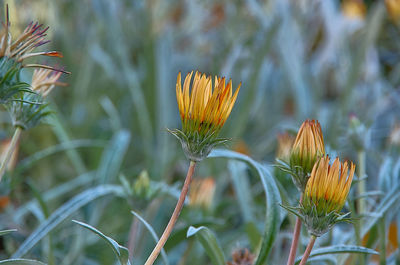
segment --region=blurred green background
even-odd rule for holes
[[[160,235],[174,207],[188,164],[177,140],[164,129],[181,127],[175,95],[175,85],[178,72],[186,73],[193,70],[232,78],[234,87],[243,82],[237,101],[221,135],[233,139],[225,148],[241,152],[270,165],[274,163],[278,146],[277,135],[284,132],[294,133],[305,119],[318,119],[322,127],[328,154],[352,160],[366,171],[357,174],[367,177],[365,199],[368,208],[360,215],[377,221],[358,236],[363,245],[373,249],[386,248],[385,261],[389,264],[400,264],[398,237],[400,188],[392,194],[392,188],[399,188],[400,106],[400,30],[395,9],[388,9],[384,1],[250,0],[239,1],[91,0],[72,1],[62,0],[2,0],[2,10],[8,2],[12,32],[21,32],[31,20],[50,25],[48,49],[62,51],[64,59],[42,59],[50,64],[60,66],[73,73],[62,78],[70,86],[58,88],[50,96],[51,106],[57,112],[48,119],[47,123],[22,134],[16,166],[1,185],[2,201],[0,224],[3,228],[17,228],[17,232],[0,238],[0,256],[8,259],[22,245],[24,256],[53,264],[114,264],[116,260],[111,249],[94,235],[73,223],[72,219],[83,221],[97,228],[131,250],[135,264],[143,264],[155,243],[145,226],[129,212],[134,210],[150,223],[156,233]],[[170,264],[211,264],[201,245],[194,239],[185,236],[188,226],[207,225],[215,232],[228,260],[232,251],[245,247],[254,253],[258,246],[252,244],[248,223],[262,235],[265,213],[265,199],[258,178],[240,162],[211,158],[200,163],[195,178],[213,177],[216,191],[211,204],[205,207],[187,206],[183,211],[175,233],[165,247]],[[282,212],[280,230],[267,264],[285,264],[294,218]],[[270,167],[281,189],[282,201],[293,206],[299,196],[289,178]],[[320,241],[321,246],[349,242],[356,232],[351,225],[342,225]],[[317,261],[311,264],[362,264],[358,256],[342,254]],[[1,112],[1,139],[7,139],[12,133],[7,112]],[[53,223],[44,221],[55,213],[61,214],[75,205],[77,209]],[[358,212],[353,203],[358,194],[353,188],[347,209]],[[379,256],[368,255],[364,264],[378,264]],[[82,205],[70,202],[80,194],[89,201]],[[385,205],[384,195],[390,193],[394,201]],[[378,230],[378,221],[383,222],[383,230]],[[302,249],[308,240],[305,232]],[[66,209],[56,212],[66,202]],[[24,70],[28,79],[32,72]],[[238,179],[246,184],[235,185]],[[164,264],[160,257],[157,264]]]

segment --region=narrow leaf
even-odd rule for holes
[[[7,229],[9,230],[4,230],[0,231],[0,236],[8,234],[12,232],[16,232],[18,230],[16,229]]]
[[[246,164],[255,170],[260,179],[264,189],[266,198],[266,214],[264,234],[262,240],[261,247],[256,260],[255,265],[260,265],[265,264],[279,230],[280,222],[280,213],[279,204],[282,203],[278,187],[277,186],[275,180],[272,176],[264,166],[245,155],[231,151],[219,149],[215,149],[210,155],[210,157],[220,157],[239,160],[248,163]]]
[[[127,248],[120,245],[113,239],[112,238],[105,235],[100,231],[97,229],[93,227],[88,224],[78,221],[74,220],[71,220],[75,223],[91,231],[97,235],[101,238],[110,246],[117,257],[121,265],[128,265],[130,264],[129,257],[129,252]]]
[[[159,239],[155,231],[151,225],[138,214],[136,212],[132,211],[131,212],[132,214],[142,222],[150,233],[153,238],[157,244],[158,240],[159,242]],[[168,262],[168,259],[164,249],[161,250],[161,255],[164,262],[166,265],[170,264]]]
[[[202,245],[210,259],[213,265],[224,265],[226,264],[224,255],[222,250],[213,232],[206,227],[203,226],[196,228],[192,226],[188,229],[187,233],[187,237],[191,237],[191,236],[195,235],[196,238]]]
[[[310,255],[310,258],[323,255],[332,254],[349,253],[370,254],[378,255],[379,253],[375,250],[359,246],[345,245],[333,245],[335,246],[324,247],[316,249],[313,250]],[[301,257],[296,258],[296,264],[297,264],[301,261]]]
[[[47,265],[44,263],[39,261],[27,259],[10,259],[6,260],[0,261],[0,264],[13,265]]]
[[[100,197],[110,194],[114,194],[121,195],[123,191],[120,186],[112,185],[102,185],[97,187],[88,189],[72,198],[72,199],[65,203],[51,214],[50,216],[46,221],[41,223],[26,240],[22,243],[18,249],[12,256],[12,258],[19,258],[26,254],[37,243],[50,232],[58,225],[66,219],[72,214],[76,211],[90,202]]]

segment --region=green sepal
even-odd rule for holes
[[[279,159],[276,159],[276,163],[277,162],[275,166],[281,170],[282,171],[289,174],[292,178],[293,182],[298,189],[301,193],[304,193],[308,180],[310,176],[309,174],[305,173],[302,167],[295,165],[292,166],[287,163],[286,162]]]
[[[214,133],[209,133],[204,136],[200,136],[200,134],[196,131],[193,133],[184,133],[183,131],[176,129],[173,130],[167,129],[167,131],[174,135],[181,143],[184,152],[187,158],[192,161],[198,162],[202,160],[207,157],[213,148],[218,145],[223,144],[229,141],[231,139],[223,138],[217,138],[217,133],[213,132]]]
[[[32,92],[28,83],[22,82],[19,79],[20,72],[22,68],[22,65],[14,60],[7,57],[2,57],[0,60],[0,104],[5,104],[10,100],[17,94],[21,92]]]
[[[14,127],[19,127],[25,130],[32,128],[36,126],[46,117],[54,112],[49,109],[49,105],[40,94],[34,93],[19,93],[18,97],[14,98],[7,103],[6,106],[10,114]]]
[[[289,212],[295,215],[301,219],[306,226],[310,234],[319,237],[326,233],[330,229],[337,223],[342,222],[352,222],[356,219],[346,217],[351,213],[342,214],[335,210],[330,212],[324,212],[318,211],[316,205],[304,206],[302,203],[300,206],[296,207],[281,205],[280,206]]]

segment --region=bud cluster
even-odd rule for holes
[[[278,167],[286,172],[290,173],[295,184],[303,195],[302,201],[298,207],[283,207],[295,214],[303,220],[310,233],[315,236],[320,236],[325,233],[336,223],[340,221],[348,221],[347,214],[342,215],[340,212],[344,206],[352,181],[355,169],[355,165],[351,162],[340,162],[339,158],[335,159],[332,164],[329,156],[325,155],[325,150],[322,132],[319,122],[306,120],[300,128],[290,154],[290,160],[288,164],[280,160]]]

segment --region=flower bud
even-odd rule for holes
[[[215,180],[211,177],[207,177],[209,178],[197,179],[193,179],[190,190],[189,195],[189,203],[191,206],[198,207],[205,209],[209,209],[211,206],[213,200],[216,187],[215,182]]]
[[[342,10],[345,16],[351,19],[364,19],[364,18],[366,14],[366,7],[363,1],[361,0],[346,0],[342,2]]]
[[[283,132],[285,133],[280,133],[277,135],[278,145],[276,154],[276,158],[285,162],[288,162],[290,159],[291,150],[294,142],[294,136],[288,133],[289,132]]]
[[[211,76],[207,76],[198,72],[195,73],[192,86],[191,83],[193,72],[187,74],[182,89],[181,74],[179,73],[177,78],[176,91],[178,105],[182,123],[182,130],[171,130],[170,132],[176,136],[180,140],[186,156],[192,161],[200,161],[208,156],[214,146],[227,141],[227,139],[217,138],[219,133],[230,114],[236,100],[240,88],[240,84],[235,92],[232,91],[232,80],[227,85],[224,78],[216,77],[213,85]]]
[[[305,187],[307,183],[308,177],[315,163],[319,158],[325,154],[324,144],[322,131],[319,122],[315,120],[306,120],[302,125],[299,130],[290,154],[290,166],[293,172],[292,176],[294,181],[296,185],[300,191],[304,191]]]
[[[310,233],[316,236],[320,236],[325,233],[336,223],[344,220],[345,215],[340,215],[350,189],[355,169],[355,165],[351,162],[347,162],[341,163],[338,158],[335,159],[332,165],[330,165],[330,158],[326,156],[320,159],[314,166],[309,180],[306,187],[302,203],[301,202],[300,211],[301,215]]]
[[[385,0],[385,3],[387,11],[390,17],[393,21],[398,22],[400,18],[400,0]]]

